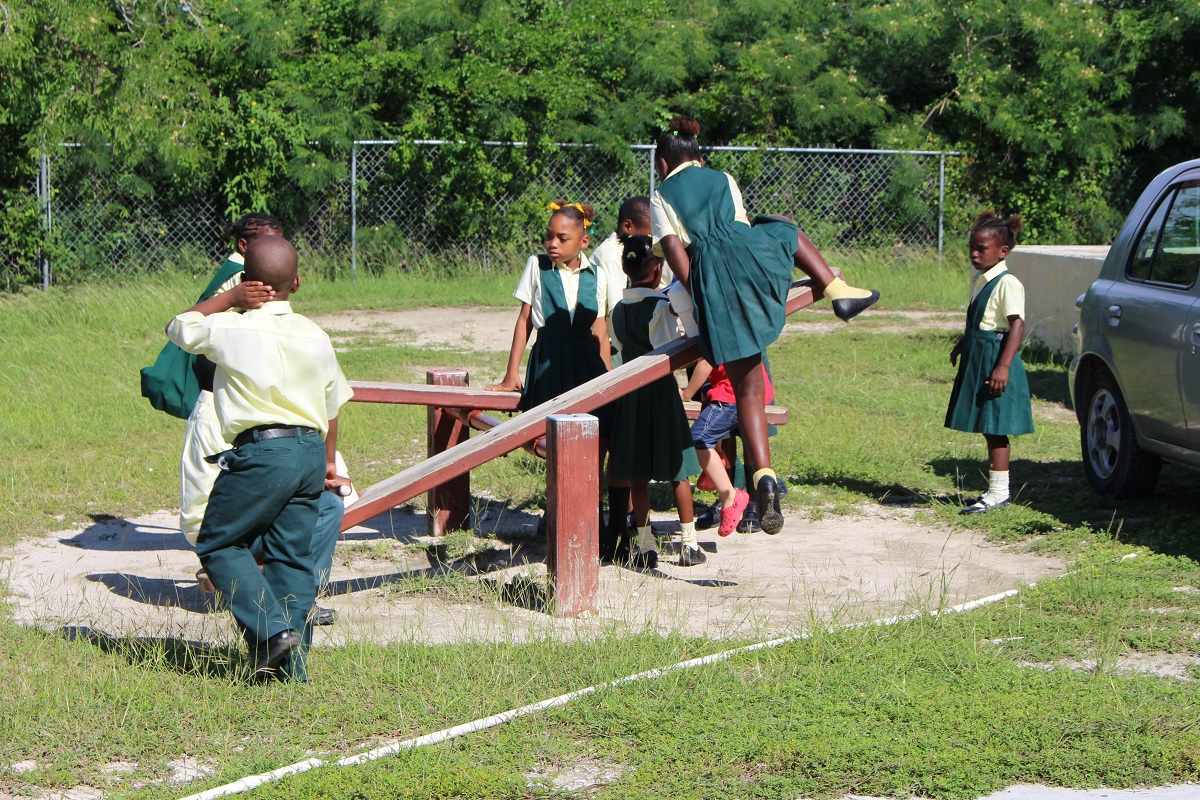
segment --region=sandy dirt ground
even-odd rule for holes
[[[700,536],[709,562],[690,568],[676,566],[678,523],[665,519],[655,524],[665,538],[659,570],[641,572],[616,566],[603,566],[596,615],[561,620],[546,612],[544,546],[535,536],[537,517],[492,503],[476,523],[492,537],[477,553],[451,560],[425,533],[425,515],[403,507],[346,532],[338,547],[328,594],[320,603],[340,611],[338,624],[318,631],[317,645],[355,640],[442,642],[592,636],[612,629],[672,631],[716,638],[779,636],[799,632],[819,620],[843,623],[936,609],[1000,592],[1062,572],[1062,561],[991,546],[975,536],[920,523],[908,507],[873,506],[855,517],[829,516],[816,521],[792,514],[780,536],[736,534],[723,540],[710,531]],[[65,531],[22,542],[5,560],[13,613],[21,622],[118,636],[171,637],[194,641],[235,641],[231,622],[196,584],[197,558],[178,529],[174,512],[161,512],[133,520],[103,519],[83,530]]]
[[[791,515],[781,536],[738,535],[722,540],[710,533],[701,540],[710,557],[706,565],[689,568],[674,567],[677,542],[665,543],[661,568],[648,574],[614,566],[603,567],[596,615],[564,621],[546,613],[544,547],[534,534],[538,518],[487,500],[474,523],[490,539],[477,553],[454,559],[425,536],[425,517],[404,506],[347,532],[339,547],[325,604],[339,610],[339,624],[318,631],[317,645],[361,638],[433,642],[589,636],[618,627],[724,638],[785,635],[818,621],[849,622],[938,608],[993,594],[1061,572],[1062,562],[988,545],[978,537],[921,523],[913,510],[900,505],[864,507],[856,516]],[[64,531],[21,542],[0,564],[8,578],[15,615],[27,623],[120,636],[172,637],[198,641],[235,641],[230,620],[195,583],[196,555],[179,532],[173,510],[131,520],[101,517],[87,529]],[[504,353],[510,345],[513,309],[480,308],[342,312],[318,319],[335,337],[363,334],[433,348]],[[857,323],[879,331],[954,330],[963,324],[960,312],[881,312]],[[783,336],[823,334],[846,329],[828,310],[818,307],[792,319]],[[678,523],[663,518],[659,530],[669,533]]]
[[[381,310],[341,312],[313,318],[332,336],[336,344],[340,336],[366,334],[415,347],[481,351],[501,353],[509,351],[517,312],[515,308],[475,307],[471,308],[429,308],[394,311]],[[903,333],[918,330],[960,330],[965,316],[961,312],[879,311],[870,320],[854,321],[852,325],[869,326],[872,332]],[[792,317],[785,327],[782,337],[807,334],[827,334],[846,329],[846,324],[838,320],[828,308],[819,305]]]
[[[1063,573],[1063,561],[988,544],[979,535],[942,528],[901,504],[866,504],[854,516],[791,514],[779,536],[701,533],[701,543],[710,558],[705,566],[676,567],[677,523],[661,514],[654,524],[663,541],[660,568],[646,573],[611,565],[602,567],[596,613],[564,620],[547,613],[544,545],[536,536],[537,517],[484,499],[473,523],[487,538],[470,554],[449,553],[426,535],[425,515],[406,505],[346,531],[338,549],[327,594],[319,602],[340,612],[337,624],[317,631],[316,646],[358,641],[523,641],[533,638],[575,638],[605,635],[615,630],[678,632],[717,639],[770,638],[800,633],[817,624],[842,624],[935,610],[1002,592]],[[135,519],[100,517],[90,526],[26,540],[0,555],[0,573],[8,582],[13,615],[21,622],[73,635],[159,638],[198,643],[238,641],[232,621],[196,583],[197,559],[178,528],[176,511],[166,510]],[[318,320],[335,338],[366,334],[426,348],[504,353],[509,349],[514,309],[475,308],[339,313]],[[1157,798],[1167,800],[1200,797],[1200,787],[1184,786],[1145,790],[1063,790],[1020,785],[994,794],[991,799]],[[957,330],[963,314],[934,312],[880,312],[870,321],[871,331]],[[831,333],[844,328],[827,309],[816,308],[789,323],[783,336]],[[103,796],[86,786],[78,798]],[[38,797],[74,797],[70,790]]]

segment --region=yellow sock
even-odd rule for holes
[[[752,482],[752,486],[756,488],[758,485],[761,478],[768,475],[774,478],[778,478],[775,472],[769,468],[765,468],[756,471],[753,476]]]
[[[867,298],[871,295],[871,290],[862,289],[848,285],[842,278],[835,278],[824,288],[824,295],[831,300]]]

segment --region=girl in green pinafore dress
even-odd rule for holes
[[[656,167],[661,180],[651,199],[652,238],[681,283],[690,291],[703,356],[712,365],[724,365],[737,399],[738,416],[747,452],[757,468],[752,481],[763,530],[773,534],[783,529],[779,485],[771,464],[765,412],[765,390],[760,367],[763,353],[782,331],[793,267],[801,267],[832,302],[837,316],[846,321],[879,300],[877,291],[857,289],[836,278],[806,236],[791,221],[781,217],[756,217],[752,225],[745,211],[737,185],[729,175],[702,166],[698,142],[699,124],[690,117],[678,116],[656,143]]]
[[[516,324],[506,372],[502,382],[488,388],[499,391],[522,391],[520,410],[529,410],[608,371],[610,364],[610,350],[605,317],[607,286],[582,251],[589,243],[589,230],[596,216],[591,206],[559,200],[549,205],[552,213],[544,238],[545,254],[530,257],[514,294],[522,303]],[[538,333],[530,355],[524,385],[519,378],[520,362],[530,335],[535,329]],[[611,414],[602,409],[594,412],[600,419],[602,432],[606,434],[611,426]]]
[[[657,548],[649,520],[649,481],[671,481],[682,530],[679,566],[695,566],[707,560],[697,542],[690,479],[700,470],[678,384],[673,375],[668,375],[617,400],[609,464],[609,486],[625,485],[631,488],[638,537],[629,554],[630,564],[644,569],[657,567]],[[678,324],[665,295],[658,290],[663,260],[653,255],[651,238],[646,234],[624,237],[622,265],[631,283],[613,312],[612,325],[624,364],[678,338]],[[602,542],[602,551],[621,544],[610,540],[622,534],[615,529],[607,543]]]
[[[989,488],[982,496],[971,501],[959,511],[964,514],[982,513],[1007,505],[1010,498],[1009,490],[1010,436],[1034,432],[1027,378],[1019,352],[1024,330],[1024,288],[1006,268],[1004,260],[1015,244],[1015,236],[1023,227],[1019,214],[1005,219],[987,210],[977,218],[970,231],[970,261],[976,275],[972,281],[972,299],[968,308],[965,332],[951,351],[950,362],[958,368],[944,424],[951,429],[984,435],[989,455]]]

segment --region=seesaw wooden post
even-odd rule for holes
[[[470,493],[470,472],[465,472],[429,490],[427,505],[427,521],[429,535],[442,536],[449,530],[460,530],[468,527],[471,498]],[[429,458],[469,440],[470,428],[444,408],[430,405],[427,412],[428,424],[427,441]],[[428,385],[447,386],[468,386],[469,380],[468,371],[453,369],[427,370],[426,381]]]
[[[599,584],[598,542],[599,498],[599,427],[597,418],[589,414],[554,414],[547,417],[547,564],[552,605],[556,616],[567,617],[596,612],[596,600]]]

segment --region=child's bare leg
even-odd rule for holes
[[[736,400],[739,426],[750,462],[760,470],[769,469],[771,464],[765,405],[765,385],[760,354],[729,362],[724,365],[731,382]]]
[[[735,490],[731,480],[718,453],[712,449],[701,449],[696,450],[698,460],[703,471],[713,483],[723,506],[732,505],[735,500]]]
[[[1007,504],[1010,498],[1009,485],[1010,444],[1007,436],[1000,435],[984,434],[989,456],[989,488],[977,501],[959,510],[964,514],[982,513]]]
[[[836,277],[819,251],[803,231],[798,230],[798,246],[794,256],[794,265],[816,282],[833,304],[835,313],[842,321],[847,321],[878,301],[880,295],[877,291],[858,288],[848,285],[843,279]]]
[[[991,470],[1000,471],[1005,471],[1009,470],[1010,450],[1010,444],[1008,436],[1001,436],[984,434],[989,454],[989,463]]]
[[[688,481],[671,481],[672,485],[676,507],[678,512],[679,519],[681,523],[694,523],[694,509],[691,485]]]
[[[649,487],[648,483],[642,482],[636,482],[631,484],[631,497],[636,525],[639,529],[645,526],[649,525]]]
[[[802,230],[798,230],[798,246],[794,256],[795,266],[801,270],[823,288],[831,284],[836,278],[831,269],[817,248]]]
[[[760,354],[724,364],[732,384],[737,402],[738,423],[747,453],[747,461],[756,467],[752,482],[760,516],[760,525],[767,534],[777,534],[782,530],[783,522],[776,475],[772,470],[765,407],[765,384],[762,366],[762,356]]]

